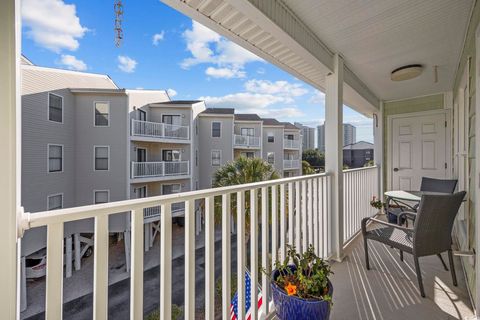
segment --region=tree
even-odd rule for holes
[[[265,181],[279,178],[279,176],[272,165],[260,158],[251,158],[241,157],[236,160],[228,163],[218,169],[215,173],[213,187],[220,187]]]
[[[215,172],[214,177],[213,187],[223,187],[271,180],[280,178],[273,166],[261,158],[251,158],[241,157],[236,160],[228,163],[221,167]],[[244,212],[246,219],[245,231],[247,236],[247,242],[249,237],[250,205],[250,191],[246,191],[244,198]],[[221,203],[221,198],[217,197],[215,200],[215,221],[217,222],[221,221],[222,212]],[[232,194],[231,199],[231,210],[234,220],[236,216],[236,194]],[[261,192],[257,192],[257,209],[260,214],[261,212]],[[271,192],[269,192],[269,201],[271,201]]]
[[[310,149],[308,150],[304,150],[302,154],[302,160],[303,160],[309,163],[312,167],[317,169],[319,168],[323,168],[325,165],[325,155],[318,150],[314,149]]]
[[[302,163],[302,173],[303,175],[307,175],[314,174],[315,172],[315,170],[307,161],[303,160]]]

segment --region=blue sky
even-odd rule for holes
[[[324,97],[322,93],[271,64],[263,60],[157,0],[134,1],[130,0],[124,1],[123,30],[125,36],[122,44],[118,49],[114,42],[114,20],[113,1],[22,0],[23,33],[22,52],[36,65],[107,74],[122,88],[168,89],[173,99],[205,99],[208,107],[234,107],[239,112],[253,112],[265,117],[274,117],[280,120],[293,122],[298,121],[310,126],[316,126],[324,121]],[[371,120],[346,107],[344,111],[344,121],[357,125],[357,140],[373,141]]]

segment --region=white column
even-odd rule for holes
[[[79,233],[75,233],[74,236],[74,252],[75,256],[74,263],[75,270],[78,271],[81,269],[81,248],[80,235]]]
[[[325,143],[325,168],[327,173],[331,175],[330,212],[332,253],[334,259],[341,261],[343,257],[343,72],[344,68],[342,59],[337,53],[334,57],[334,70],[326,76],[325,115],[325,132],[326,136]]]
[[[480,113],[480,95],[477,90],[475,102],[476,121],[475,128],[475,170],[473,179],[474,181],[473,186],[473,190],[470,190],[471,194],[480,194],[480,124],[478,120]],[[477,78],[480,73],[480,27],[477,27],[475,41],[476,39],[476,46],[475,69],[476,78],[475,89],[480,91],[480,79]],[[475,240],[477,251],[480,247],[480,199],[476,197],[474,206],[475,222]],[[477,306],[477,310],[480,310],[480,254],[477,253],[475,266],[476,272],[475,282],[476,294],[475,293],[476,298],[475,305]],[[480,317],[480,312],[476,311],[476,316],[478,320]]]
[[[17,254],[17,225],[16,216],[17,210],[20,206],[20,134],[21,130],[20,121],[20,91],[19,70],[20,48],[20,2],[16,0],[6,0],[0,2],[0,41],[1,45],[0,54],[0,137],[0,147],[4,154],[0,159],[0,168],[2,168],[2,178],[0,182],[0,202],[2,206],[0,213],[0,241],[1,245],[0,250],[2,261],[0,268],[0,281],[2,288],[0,295],[0,309],[4,319],[15,319],[17,311],[17,279],[17,265],[18,261]]]
[[[384,124],[383,120],[384,114],[384,104],[382,100],[380,103],[380,111],[374,114],[374,124],[373,122],[374,130],[374,162],[378,169],[378,193],[379,197],[382,197],[384,190],[384,183],[383,178],[384,166],[383,162],[384,152],[384,129],[383,131]]]

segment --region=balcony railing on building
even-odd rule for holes
[[[189,161],[163,161],[159,162],[132,162],[131,169],[131,179],[138,178],[161,177],[189,175],[190,174],[189,165]]]
[[[132,119],[132,136],[148,137],[155,138],[185,140],[189,140],[189,127],[187,126],[175,125],[171,124],[152,122]]]
[[[160,220],[161,210],[161,206],[153,206],[155,207],[151,207],[143,209],[144,213],[144,222],[147,223],[151,222],[158,221]],[[185,212],[185,205],[184,201],[179,203],[173,203],[171,209],[172,217],[176,217],[183,216]]]
[[[173,249],[172,228],[172,219],[178,211],[183,209],[185,213],[185,279],[182,290],[185,295],[184,313],[186,318],[193,319],[196,307],[195,290],[197,273],[195,261],[196,217],[193,213],[196,201],[204,201],[205,249],[204,269],[205,310],[206,318],[213,319],[217,311],[224,319],[230,319],[232,262],[235,264],[239,312],[243,318],[245,314],[245,271],[247,267],[246,255],[249,255],[250,264],[268,270],[277,260],[286,258],[286,244],[295,245],[300,252],[312,244],[320,257],[330,258],[334,252],[334,241],[340,241],[340,247],[359,232],[361,218],[377,213],[368,205],[372,196],[378,196],[378,167],[369,167],[344,172],[344,206],[343,223],[339,224],[330,211],[332,182],[329,174],[316,174],[227,187],[201,190],[160,196],[28,214],[28,223],[21,224],[23,230],[47,226],[47,261],[45,318],[50,319],[60,319],[63,311],[63,229],[66,222],[95,218],[95,236],[93,313],[100,318],[108,318],[108,253],[109,215],[127,211],[131,212],[130,299],[130,319],[141,319],[144,315],[143,303],[144,289],[144,224],[145,214],[158,217],[161,223],[160,278],[160,318],[171,319],[172,291],[172,253]],[[268,276],[259,272],[260,268],[252,267],[250,271],[251,282],[261,284],[263,301],[261,310],[251,318],[261,318],[272,312],[271,295]],[[221,211],[222,256],[219,261],[215,256],[215,209],[218,205]],[[249,211],[250,251],[246,247],[245,201],[253,194],[260,203],[252,202]],[[222,287],[221,310],[216,310],[214,294],[216,290],[215,273],[217,269],[221,270]],[[231,256],[231,222],[235,219],[237,258],[235,263]],[[253,301],[257,302],[258,287],[253,284],[250,288]],[[344,237],[337,239],[335,228],[341,228]],[[232,195],[235,195],[236,207],[231,209]]]
[[[284,142],[284,149],[299,149],[301,144],[301,141],[297,139],[298,140],[293,140],[285,139]]]
[[[255,148],[259,148],[260,146],[260,137],[252,136],[240,135],[236,135],[235,133],[234,138],[234,147],[238,147]]]
[[[300,160],[298,159],[293,159],[295,160],[290,159],[286,159],[285,161],[284,159],[284,169],[296,169],[300,168]]]

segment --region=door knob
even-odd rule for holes
[[[394,168],[393,170],[394,172],[398,172],[400,170],[398,168]]]

